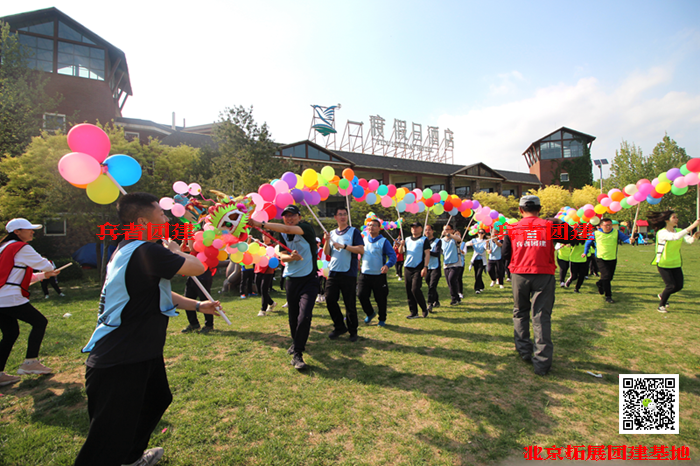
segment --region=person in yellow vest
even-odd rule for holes
[[[600,279],[596,284],[600,295],[604,295],[606,303],[613,303],[611,287],[611,282],[613,279],[617,261],[618,241],[620,239],[624,242],[630,243],[630,237],[618,230],[613,229],[612,219],[604,218],[600,222],[600,228],[594,232],[594,239],[587,240],[584,248],[584,252],[581,257],[585,257],[588,253],[591,245],[595,243],[596,251],[596,262],[600,272]]]
[[[567,282],[566,276],[569,270],[569,265],[572,249],[570,245],[565,245],[559,244],[557,250],[557,265],[559,269],[559,277],[560,287],[568,287]]]
[[[585,280],[588,268],[587,265],[587,256],[584,252],[585,248],[585,242],[582,240],[574,244],[570,245],[571,250],[570,257],[570,265],[571,275],[564,285],[568,288],[571,284],[575,282],[574,293],[580,293],[580,288]]]
[[[678,217],[673,211],[669,210],[664,212],[653,212],[648,215],[648,220],[651,227],[658,230],[656,236],[656,253],[651,265],[656,265],[659,272],[666,286],[658,296],[660,300],[658,311],[662,313],[668,313],[668,300],[671,294],[678,292],[683,288],[684,280],[682,269],[681,249],[682,239],[691,244],[700,237],[700,230],[691,236],[690,232],[700,224],[700,218],[684,230],[677,229]]]

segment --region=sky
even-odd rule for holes
[[[1,16],[54,6],[126,53],[133,93],[124,106],[123,116],[171,124],[173,111],[178,125],[192,126],[214,122],[228,106],[253,106],[255,120],[269,125],[274,141],[290,143],[308,139],[313,105],[342,105],[336,114],[337,149],[348,120],[364,123],[367,135],[370,114],[386,119],[385,138],[389,138],[394,119],[422,124],[424,138],[430,125],[454,132],[454,163],[467,165],[482,162],[495,169],[528,172],[523,153],[531,143],[563,126],[597,137],[592,146],[592,159],[612,159],[623,140],[636,144],[648,155],[667,132],[692,157],[700,157],[700,0],[630,1],[439,1],[385,0],[341,2],[296,0],[166,2],[121,1],[118,5],[76,0],[25,0],[0,7]]]

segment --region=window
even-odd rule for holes
[[[80,77],[103,81],[105,73],[105,52],[103,49],[79,45],[63,42],[58,42],[58,73],[60,74]]]
[[[515,196],[515,190],[511,189],[512,190],[503,190],[501,194],[502,196],[507,197],[513,195],[511,196]]]
[[[331,160],[331,159],[330,155],[324,152],[322,152],[315,148],[309,146],[308,149],[308,159],[323,160],[327,161]]]
[[[53,72],[53,61],[54,41],[52,40],[23,34],[19,34],[19,43],[30,50],[30,55],[27,59],[27,67],[48,72]]]
[[[433,184],[435,185],[425,186],[424,190],[425,189],[430,189],[435,193],[445,190],[445,185],[443,184]]]
[[[404,187],[410,190],[412,190],[416,188],[416,183],[414,182],[406,182],[402,183],[395,183],[396,188],[399,188]]]
[[[43,129],[49,132],[54,132],[59,131],[65,133],[66,129],[66,116],[62,114],[45,113],[43,116]]]
[[[19,31],[23,31],[28,32],[50,36],[54,36],[54,21],[44,22],[45,23],[36,24],[20,28],[18,28]]]
[[[563,152],[565,158],[572,158],[579,157],[584,155],[583,145],[580,141],[574,140],[569,141],[563,141]]]
[[[321,216],[328,217],[333,217],[335,212],[338,207],[345,207],[347,206],[346,202],[342,201],[325,201],[325,215]],[[319,209],[321,214],[324,214],[323,210]]]
[[[44,227],[44,234],[47,236],[66,236],[66,219],[46,219]]]
[[[560,176],[560,182],[569,182],[569,174],[567,173],[561,173]]]
[[[59,38],[66,39],[78,42],[81,42],[89,44],[96,45],[94,42],[89,39],[79,32],[63,23],[64,22],[59,22],[59,30],[58,34]],[[53,35],[53,27],[52,31],[50,35]]]
[[[470,195],[471,191],[471,187],[469,186],[464,186],[462,187],[458,187],[455,189],[455,193],[458,197],[463,198],[467,197]]]
[[[127,141],[139,141],[140,139],[140,134],[137,132],[133,132],[125,131],[125,137]]]
[[[561,142],[543,142],[540,146],[540,156],[541,160],[548,159],[562,158]]]

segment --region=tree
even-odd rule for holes
[[[599,189],[594,186],[590,185],[586,185],[580,189],[576,189],[572,192],[571,197],[571,207],[577,208],[577,209],[587,204],[596,205],[597,201],[597,197],[600,193]]]
[[[562,206],[571,206],[572,202],[571,192],[558,185],[551,185],[544,188],[540,188],[537,190],[531,189],[528,193],[538,196],[542,205],[541,214],[542,217],[551,217],[558,213]]]
[[[0,55],[1,59],[0,72],[0,158],[7,156],[15,157],[21,155],[33,137],[39,135],[43,126],[43,113],[54,112],[60,100],[60,96],[50,97],[45,93],[45,88],[48,78],[43,71],[28,69],[27,64],[27,59],[32,52],[20,44],[16,35],[11,33],[8,24],[0,21]],[[0,173],[0,185],[4,181]]]
[[[252,116],[253,108],[247,109],[241,106],[228,108],[220,115],[221,119],[215,127],[215,139],[218,143],[220,156],[212,162],[212,182],[221,190],[237,194],[245,194],[257,190],[259,186],[276,178],[286,171],[293,171],[295,167],[287,161],[274,156],[277,150],[276,145],[273,141],[266,123],[259,127]]]
[[[495,210],[502,214],[507,218],[517,218],[519,210],[518,205],[518,200],[513,196],[508,196],[507,198],[497,193],[478,192],[473,195],[473,200],[478,200],[481,205],[490,207],[493,210]]]

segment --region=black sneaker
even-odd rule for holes
[[[450,306],[456,306],[461,304],[461,302],[459,301],[452,301],[450,304]]]
[[[526,355],[520,355],[521,360],[527,363],[532,363],[532,355],[528,354]]]
[[[613,299],[610,297],[606,297],[605,300],[608,303],[612,303],[610,304],[614,303]]]
[[[428,304],[427,308],[427,312],[430,313],[434,312],[433,311],[433,306],[432,304]]]
[[[214,330],[213,326],[211,326],[205,325],[200,331],[199,333],[202,334],[207,334]]]
[[[574,289],[575,294],[576,293],[580,293],[580,290],[578,289]]]
[[[433,305],[433,308],[439,308],[441,306],[439,300],[437,303],[436,301]]]
[[[191,324],[188,325],[188,326],[181,331],[181,333],[190,333],[196,331],[200,329],[200,325],[194,326]]]
[[[352,334],[351,336],[350,334],[349,341],[352,342],[357,342],[358,340],[358,335],[356,334]]]
[[[548,374],[549,370],[535,369],[534,373],[539,376],[545,376]]]
[[[405,317],[408,319],[415,319],[420,317],[416,314],[411,314]]]
[[[293,355],[295,351],[295,345],[293,344],[288,348],[287,352],[289,355]]]
[[[601,283],[600,282],[596,282],[596,285],[598,289],[599,294],[602,295],[604,294],[604,291]]]
[[[429,315],[428,312],[424,312],[422,316],[424,317],[422,318],[428,318]]]
[[[334,330],[330,332],[328,336],[329,339],[333,340],[337,339],[340,335],[347,333],[347,330],[341,331]]]
[[[291,362],[295,369],[300,370],[306,369],[308,365],[304,362],[303,357],[301,353],[295,353],[293,358]]]

